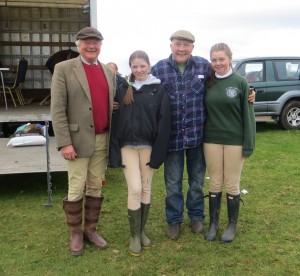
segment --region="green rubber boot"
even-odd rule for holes
[[[141,208],[140,208],[136,210],[132,210],[128,209],[128,214],[130,229],[131,234],[131,238],[129,247],[129,251],[131,255],[136,256],[140,256],[142,250],[141,241]]]
[[[141,244],[143,249],[147,249],[150,248],[151,244],[151,242],[147,235],[146,236],[145,230],[145,226],[147,222],[150,206],[150,204],[145,204],[141,203]]]

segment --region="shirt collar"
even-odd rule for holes
[[[80,56],[81,59],[83,63],[87,64],[88,65],[98,65],[98,61],[96,60],[95,62],[91,63],[87,61],[84,57]]]
[[[215,72],[215,74],[216,78],[220,79],[225,78],[229,76],[233,73],[233,70],[230,68],[228,72],[224,75],[219,75],[219,74]]]
[[[169,59],[169,63],[175,67],[176,67],[180,68],[179,67],[172,54],[170,54]],[[185,68],[186,66],[190,66],[191,62],[192,63],[196,66],[197,66],[196,62],[195,62],[193,57],[192,54],[185,64]]]

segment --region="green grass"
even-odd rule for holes
[[[300,131],[284,131],[279,129],[275,123],[258,123],[257,128],[257,145],[253,156],[245,162],[241,183],[241,189],[245,189],[250,193],[242,196],[244,202],[241,206],[238,228],[238,233],[233,243],[223,244],[218,240],[211,242],[205,241],[202,235],[193,235],[190,230],[190,225],[186,213],[180,240],[170,241],[166,236],[166,224],[164,210],[164,201],[165,191],[163,179],[163,167],[155,172],[152,191],[152,204],[147,229],[153,245],[149,250],[143,251],[141,257],[133,257],[128,254],[129,230],[127,218],[127,189],[121,169],[108,169],[106,183],[103,189],[105,198],[98,227],[101,233],[109,243],[110,247],[104,252],[89,246],[85,247],[84,255],[80,257],[70,256],[68,249],[69,237],[61,202],[67,191],[67,173],[52,173],[53,195],[53,207],[49,208],[43,207],[48,199],[45,174],[0,175],[0,275],[147,275],[285,275],[299,275],[300,259],[300,228],[299,217],[300,171],[299,167],[300,157]],[[223,196],[219,237],[226,224],[226,202]],[[208,200],[206,200],[206,211],[205,228],[208,228]],[[208,185],[207,179],[204,187],[207,193]],[[187,181],[185,176],[185,192],[187,185]]]

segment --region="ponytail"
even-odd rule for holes
[[[133,103],[134,101],[133,94],[133,90],[132,85],[134,81],[135,77],[131,74],[128,79],[128,88],[125,95],[124,99],[124,103],[125,105],[129,105]]]

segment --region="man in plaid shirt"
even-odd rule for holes
[[[186,200],[186,207],[188,211],[188,216],[191,222],[191,231],[194,233],[200,233],[203,229],[204,210],[203,187],[206,168],[203,152],[203,135],[206,116],[206,111],[204,102],[205,92],[205,82],[209,76],[210,68],[210,64],[208,60],[197,56],[192,56],[192,52],[194,47],[195,37],[189,31],[179,30],[170,37],[172,54],[166,59],[160,61],[152,67],[151,73],[161,80],[168,93],[171,107],[171,134],[169,144],[169,151],[164,164],[164,174],[166,189],[166,216],[168,225],[167,236],[172,239],[177,239],[180,234],[180,226],[183,221],[184,207],[183,182],[184,164],[185,160],[186,162],[188,177],[188,188]]]

